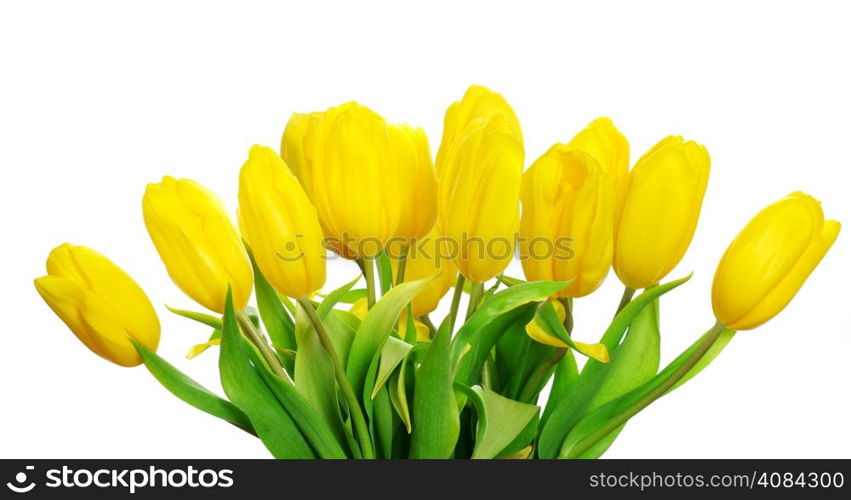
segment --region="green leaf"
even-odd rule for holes
[[[615,317],[599,342],[603,344],[610,350],[613,350],[620,342],[626,330],[632,322],[635,317],[648,305],[663,295],[685,283],[693,276],[690,274],[682,278],[660,285],[648,288],[640,295],[628,303]]]
[[[514,441],[535,417],[538,413],[539,407],[511,400],[481,386],[468,387],[456,383],[455,387],[465,394],[470,400],[476,409],[478,420],[476,428],[476,440],[472,458],[477,459],[489,459],[494,458]]]
[[[536,304],[524,304],[516,309],[506,312],[479,329],[472,344],[467,344],[467,350],[460,353],[455,373],[455,381],[466,385],[480,383],[484,367],[494,347],[503,335],[508,333],[520,331],[533,316]],[[463,404],[463,399],[459,399],[459,404]]]
[[[278,349],[297,350],[297,345],[294,330],[294,323],[273,287],[265,278],[256,263],[252,254],[249,249],[249,255],[254,271],[255,293],[261,319],[273,345]]]
[[[530,349],[534,344],[543,345],[533,341],[526,333],[525,326],[517,322],[501,335],[495,347],[495,362],[500,373],[508,374],[507,378],[500,393],[512,399],[516,399],[529,373],[526,368]]]
[[[372,307],[360,324],[353,341],[346,366],[346,372],[356,393],[362,395],[366,375],[372,360],[381,349],[395,328],[402,310],[410,301],[413,297],[439,275],[424,279],[403,283],[393,288]]]
[[[579,370],[574,356],[572,350],[567,350],[565,355],[556,366],[553,377],[553,383],[548,397],[548,401],[560,401],[564,400],[565,394],[568,389],[579,376]]]
[[[490,298],[497,292],[499,287],[502,283],[498,280],[495,280],[494,284],[485,291],[482,297],[482,301],[488,300]]]
[[[617,314],[600,341],[612,354],[612,363],[602,363],[589,359],[579,376],[558,395],[561,399],[550,398],[543,413],[541,433],[538,443],[538,455],[542,458],[555,458],[565,438],[573,427],[584,415],[593,410],[592,404],[603,404],[600,400],[595,401],[596,394],[603,388],[610,373],[621,374],[610,384],[615,389],[605,389],[615,391],[621,383],[620,375],[630,376],[620,370],[612,371],[612,366],[624,366],[634,362],[630,357],[643,355],[642,350],[652,338],[654,334],[642,328],[636,330],[636,339],[644,339],[629,346],[636,346],[624,351],[627,355],[616,354],[616,350],[633,320],[647,307],[662,295],[687,281],[690,276],[662,285],[650,288],[632,301]],[[658,349],[658,338],[654,349]]]
[[[291,316],[294,316],[296,311],[296,307],[290,298],[282,294],[276,292],[279,300]]]
[[[699,355],[706,342],[713,340],[712,335],[717,332],[719,336],[715,339],[710,350],[719,342],[726,344],[734,334],[729,330],[713,330],[706,333],[658,374],[635,389],[611,401],[585,416],[574,427],[566,437],[559,453],[559,458],[573,458],[584,457],[589,452],[595,451],[594,446],[586,451],[584,442],[585,438],[595,439],[591,436],[606,433],[595,445],[599,446],[600,441],[607,439],[614,433],[607,430],[629,418],[661,396],[673,390],[676,386],[658,395],[654,395],[675,377],[678,371],[685,368],[686,364],[693,355]],[[615,429],[623,428],[622,424]]]
[[[412,313],[412,308],[410,303],[406,305],[406,322],[405,341],[409,344],[413,345],[417,343],[417,334],[416,327]]]
[[[639,313],[634,318],[623,341],[613,351],[614,357],[607,368],[605,378],[589,404],[589,408],[595,408],[633,389],[653,377],[658,372],[660,357],[659,304],[657,300],[652,302]]]
[[[306,439],[314,449],[319,458],[328,459],[344,459],[346,455],[327,424],[321,417],[297,391],[290,380],[272,373],[264,362],[258,349],[250,344],[246,344],[251,359],[264,381],[287,412],[292,418]]]
[[[658,371],[660,359],[659,304],[657,299],[641,311],[633,320],[623,341],[613,352],[614,357],[599,388],[587,406],[586,413],[594,410],[634,389],[653,377]],[[583,458],[597,458],[612,444],[624,426],[621,426],[603,441],[581,457]]]
[[[529,349],[533,342],[525,332],[525,328],[513,327],[501,335],[495,347],[495,361],[500,372],[509,374],[501,393],[510,398],[516,398],[525,379],[524,369]]]
[[[429,343],[421,343],[413,346],[405,355],[399,368],[391,376],[388,383],[388,387],[390,394],[391,402],[405,426],[408,434],[412,433],[412,427],[410,409],[408,398],[409,381],[412,381],[413,376],[409,377],[409,366],[413,367],[414,361],[421,352],[428,347]]]
[[[393,280],[392,265],[386,251],[382,251],[378,256],[376,260],[376,266],[378,271],[379,283],[382,296],[390,290],[393,284]]]
[[[526,333],[526,324],[519,320],[508,328],[500,338],[495,349],[495,359],[499,372],[507,375],[502,388],[499,392],[510,399],[519,400],[520,394],[533,372],[558,349],[532,340]]]
[[[603,344],[586,344],[574,341],[559,318],[550,300],[541,302],[537,310],[535,322],[549,334],[554,336],[575,351],[601,362],[606,363],[610,360],[608,349]]]
[[[499,292],[489,299],[481,303],[474,313],[458,332],[452,342],[452,355],[453,365],[457,363],[468,345],[477,350],[482,330],[489,325],[496,319],[528,303],[541,301],[569,285],[570,282],[539,281],[520,284]],[[495,340],[484,353],[480,352],[473,356],[467,355],[465,361],[474,366],[464,368],[458,381],[465,385],[470,386],[474,383],[467,383],[471,375],[470,370],[475,371],[476,366],[480,369]]]
[[[668,392],[672,391],[684,384],[703,370],[714,360],[727,345],[736,334],[736,330],[724,330],[718,339],[710,348],[707,352],[690,371],[672,387]]]
[[[296,337],[299,347],[296,353],[294,369],[294,381],[296,389],[326,423],[339,443],[347,442],[337,394],[337,385],[332,360],[323,347],[305,312],[300,307],[296,312]]]
[[[360,275],[352,281],[326,295],[324,299],[316,309],[317,315],[323,320],[334,307],[349,291],[360,279]]]
[[[521,279],[515,278],[510,277],[503,274],[500,274],[495,278],[500,282],[509,287],[511,287],[519,284],[526,283],[526,281]]]
[[[519,434],[515,438],[509,445],[498,454],[497,458],[516,458],[511,456],[531,446],[532,445],[537,436],[540,422],[540,416],[539,412],[536,412],[535,416]]]
[[[452,456],[460,431],[459,412],[453,388],[452,371],[450,363],[451,353],[450,338],[451,334],[448,323],[444,322],[432,342],[424,345],[428,346],[423,361],[415,373],[415,385],[413,409],[413,429],[410,454],[410,458],[435,458],[446,459]]]
[[[226,308],[223,320],[222,338],[219,361],[219,369],[223,388],[229,399],[247,415],[258,436],[275,458],[315,458],[315,453],[293,420],[266,383],[250,360],[247,347],[238,327],[233,306],[232,295],[229,289],[227,296]]]
[[[349,312],[334,309],[322,320],[328,334],[336,352],[340,359],[341,363],[345,366],[349,355],[356,331],[360,324],[360,320]]]
[[[351,333],[353,338],[355,333],[359,327],[361,322],[360,318],[359,318],[349,311],[334,309],[330,313],[326,318],[327,319],[335,315],[338,321],[344,324]]]
[[[222,325],[222,319],[208,314],[186,310],[173,308],[167,305],[166,308],[171,312],[178,315],[198,322],[216,329],[221,329]]]
[[[369,398],[374,399],[379,390],[384,386],[391,374],[402,361],[412,347],[411,345],[394,337],[390,337],[383,347],[381,352],[379,365],[375,384]]]
[[[403,364],[399,370],[393,372],[388,382],[387,387],[392,405],[405,426],[407,433],[412,433],[410,413],[403,376],[404,372]]]
[[[345,304],[353,304],[359,300],[367,298],[367,290],[364,288],[358,288],[356,289],[352,289],[348,291],[337,300],[338,303]],[[326,297],[326,295],[316,294],[321,297]]]
[[[228,422],[254,435],[254,431],[248,418],[241,410],[228,401],[221,398],[205,388],[170,364],[158,355],[141,344],[131,339],[134,346],[141,357],[148,371],[170,392],[181,400],[198,409]]]
[[[394,412],[387,387],[384,387],[378,391],[373,401],[373,418],[377,443],[376,449],[381,452],[381,457],[387,459],[392,458],[392,454],[394,427]]]

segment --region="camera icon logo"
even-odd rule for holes
[[[36,485],[33,481],[26,484],[28,478],[26,472],[18,472],[15,476],[15,482],[7,482],[6,485],[10,490],[16,493],[27,493],[34,489]],[[26,466],[24,470],[29,471],[34,470],[34,466]]]

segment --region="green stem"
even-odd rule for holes
[[[238,311],[236,315],[238,323],[247,337],[259,350],[264,359],[274,373],[285,378],[289,378],[282,366],[279,359],[254,325],[244,311]]]
[[[471,283],[470,297],[466,314],[466,319],[469,319],[475,311],[481,301],[483,295],[484,289],[484,283]]]
[[[572,333],[574,326],[572,300],[570,297],[559,298],[559,300],[562,304],[564,308],[565,312],[564,326],[568,334]]]
[[[301,297],[298,302],[306,313],[318,336],[321,344],[331,358],[337,382],[349,407],[353,422],[364,458],[375,458],[370,436],[361,406],[331,341],[318,315],[309,300]]]
[[[624,291],[616,312],[616,315],[629,303],[636,292],[637,291],[628,287],[625,287]]]
[[[451,334],[454,330],[454,327],[456,319],[465,280],[464,276],[459,273],[457,278],[449,313],[447,317],[449,324],[449,330]]]
[[[400,258],[397,269],[397,273],[395,285],[401,285],[404,281],[407,263],[409,247],[405,247]]]
[[[718,322],[705,334],[704,338],[694,351],[675,369],[666,375],[662,371],[657,377],[661,377],[657,385],[629,405],[626,409],[622,411],[614,418],[608,421],[604,425],[576,443],[570,450],[570,457],[579,457],[608,435],[626,422],[657,399],[665,394],[696,365],[718,339],[726,327]]]
[[[374,259],[366,257],[361,260],[363,268],[363,274],[366,282],[367,292],[367,298],[368,308],[371,309],[376,300],[376,288],[375,284]]]
[[[429,328],[430,338],[434,338],[437,332],[437,329],[427,313],[424,315],[419,317],[419,320]]]
[[[532,404],[534,399],[538,394],[545,383],[547,378],[549,378],[551,371],[561,360],[567,352],[567,348],[558,348],[540,364],[536,368],[529,377],[521,390],[518,401]]]

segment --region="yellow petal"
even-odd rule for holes
[[[434,229],[425,236],[416,240],[413,245],[408,251],[404,281],[408,282],[428,278],[438,273],[439,277],[432,281],[415,296],[411,303],[412,312],[415,317],[423,316],[435,310],[441,300],[451,288],[457,277],[457,270],[450,257],[450,250],[435,229]],[[395,276],[398,271],[398,260],[391,259]]]
[[[47,260],[48,275],[35,280],[35,286],[47,304],[85,345],[98,355],[123,366],[135,366],[142,362],[130,340],[132,339],[155,351],[158,345],[160,333],[160,324],[151,302],[138,285],[121,269],[102,255],[88,248],[64,244],[53,250]]]
[[[556,143],[524,173],[521,197],[523,209],[520,226],[520,256],[526,277],[530,280],[546,280],[573,281],[570,285],[555,296],[562,297],[581,297],[593,292],[605,279],[612,261],[615,196],[614,186],[610,176],[589,153]]]
[[[655,146],[638,161],[629,175],[629,183],[618,225],[615,230],[615,242],[613,266],[618,276],[627,287],[634,289],[646,288],[662,280],[680,261],[692,239],[697,223],[708,179],[710,160],[705,148],[691,141],[685,142],[679,137],[668,137]]]
[[[574,341],[574,345],[579,352],[591,358],[606,364],[611,360],[607,349],[604,344],[590,344]]]
[[[317,129],[317,138],[313,158],[313,199],[321,222],[327,233],[343,246],[363,257],[374,257],[385,247],[389,239],[395,235],[400,220],[402,186],[401,175],[396,166],[387,125],[383,118],[366,107],[350,102],[324,112]]]
[[[713,307],[717,319],[731,329],[744,330],[754,328],[767,321],[785,308],[832,245],[841,227],[837,221],[825,221],[820,205],[814,198],[802,193],[795,193],[770,205],[757,214],[731,243],[721,260],[715,274],[712,293]]]
[[[239,193],[239,224],[245,240],[252,250],[256,262],[263,275],[279,293],[294,298],[305,298],[323,286],[326,277],[325,252],[323,245],[323,232],[315,210],[304,190],[279,156],[267,147],[253,146],[240,172]]]
[[[192,359],[203,353],[205,351],[210,347],[220,345],[221,341],[221,338],[216,338],[204,343],[199,344],[192,346],[186,355],[186,359]]]
[[[555,336],[549,333],[549,331],[538,322],[537,314],[525,327],[527,335],[534,340],[540,343],[559,348],[567,348],[568,345]],[[566,317],[566,312],[562,303],[556,300],[550,300],[560,321],[564,321]]]
[[[353,303],[349,311],[351,313],[361,320],[365,317],[369,310],[368,306],[368,302],[367,298],[360,298]]]
[[[427,138],[424,131],[419,128],[415,129],[405,125],[389,125],[388,131],[395,158],[396,168],[400,172],[401,187],[399,193],[401,209],[399,222],[394,235],[407,239],[413,239],[425,236],[434,226],[437,215],[437,175],[432,161]]]
[[[232,287],[235,307],[241,309],[245,307],[253,287],[253,273],[244,247],[220,199],[213,193],[193,180],[164,177],[161,183],[148,185],[143,200],[143,215],[148,232],[172,280],[189,296],[198,303],[215,312],[222,313],[228,286]]]
[[[459,272],[474,283],[480,283],[492,278],[504,270],[514,256],[515,236],[519,223],[519,198],[523,161],[523,147],[510,132],[511,126],[498,114],[487,121],[479,120],[467,135],[449,152],[439,187],[438,206],[441,232],[457,251],[454,260]]]

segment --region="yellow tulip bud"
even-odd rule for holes
[[[451,104],[444,117],[444,126],[442,139],[437,155],[436,166],[439,177],[443,179],[443,173],[449,153],[464,137],[469,131],[468,129],[481,119],[487,121],[496,116],[501,116],[509,130],[519,144],[523,144],[522,132],[517,118],[513,110],[501,95],[482,86],[472,85],[466,92],[462,99]]]
[[[316,144],[316,131],[323,115],[320,111],[304,114],[296,113],[292,115],[285,128],[281,143],[281,154],[286,164],[299,181],[310,199],[312,199],[313,179],[313,156]]]
[[[398,170],[401,175],[402,188],[399,194],[403,204],[397,229],[395,234],[400,237],[410,239],[424,237],[434,226],[437,215],[437,177],[431,157],[427,136],[421,128],[414,129],[407,125],[389,125],[389,132]]]
[[[189,179],[176,179],[166,176],[161,183],[148,185],[143,198],[143,215],[148,232],[172,280],[184,293],[203,306],[218,313],[223,313],[228,286],[232,288],[235,308],[241,309],[246,306],[253,287],[253,273],[245,248],[220,199],[212,191]]]
[[[516,231],[519,223],[519,196],[524,156],[522,144],[511,131],[510,124],[498,114],[487,121],[480,119],[465,137],[449,152],[439,185],[438,208],[442,234],[448,237],[457,267],[463,276],[475,283],[481,283],[494,277],[505,269],[513,257]]]
[[[520,256],[527,280],[574,281],[555,297],[582,297],[594,291],[605,279],[612,262],[615,195],[614,186],[609,175],[591,154],[557,143],[532,165],[523,176],[521,198],[523,210],[520,226]]]
[[[132,278],[104,256],[86,247],[63,244],[52,251],[47,260],[47,275],[35,280],[35,286],[44,300],[78,338],[92,351],[100,356],[121,366],[137,366],[143,361],[130,341],[133,340],[156,352],[160,335],[160,323],[150,300]]]
[[[619,222],[615,229],[614,270],[624,285],[632,289],[646,288],[657,283],[673,269],[684,255],[694,234],[707,184],[711,158],[704,147],[692,141],[684,142],[682,138],[672,136],[664,139],[639,159],[629,175],[629,185],[627,189]]]
[[[431,282],[415,296],[411,303],[412,312],[415,317],[419,317],[434,311],[443,297],[452,286],[457,276],[457,270],[450,257],[446,242],[442,239],[437,231],[434,229],[424,237],[417,239],[412,247],[408,249],[404,278],[405,282],[414,281],[431,277],[439,273],[439,277]],[[394,274],[398,273],[398,260],[391,258]],[[388,249],[388,254],[393,255],[393,251]]]
[[[382,117],[363,106],[351,102],[325,111],[317,128],[317,139],[313,160],[313,199],[322,224],[328,236],[347,246],[361,256],[371,258],[378,254],[394,234],[398,226],[401,208],[400,191],[400,174],[396,166],[387,125]]]
[[[615,187],[615,215],[616,221],[619,216],[628,184],[629,154],[629,143],[622,133],[617,129],[609,118],[603,117],[595,120],[579,133],[568,143],[569,147],[580,149],[589,153],[596,158],[603,170],[609,174]]]
[[[768,321],[786,307],[834,242],[840,229],[840,223],[833,220],[826,221],[819,202],[810,196],[800,192],[796,192],[766,207],[753,218],[731,243],[721,260],[715,274],[712,291],[713,308],[716,318],[729,329],[746,330],[754,328]]]
[[[251,149],[247,160],[240,171],[239,194],[239,225],[246,241],[252,250],[256,262],[263,275],[278,292],[293,298],[305,298],[323,286],[325,279],[325,252],[322,246],[323,235],[316,212],[302,187],[280,157],[272,149],[255,145]]]

